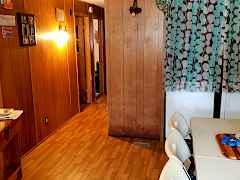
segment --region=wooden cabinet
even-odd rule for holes
[[[19,140],[19,138],[21,126],[21,122],[20,120],[16,120],[12,121],[10,120],[8,121],[0,121],[0,180],[19,180],[22,178],[21,163],[20,138]]]

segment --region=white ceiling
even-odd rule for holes
[[[97,5],[103,7],[104,7],[104,0],[80,0],[86,2]]]

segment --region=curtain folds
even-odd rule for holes
[[[225,31],[223,31],[224,46],[223,57],[224,64],[223,71],[223,90],[229,92],[240,92],[240,0],[231,0],[226,2],[228,2],[229,3],[225,3],[226,13],[227,18],[225,18]]]
[[[170,6],[166,18],[167,37],[166,42],[166,50],[165,79],[166,91],[191,91],[218,92],[222,87],[222,81],[223,83],[223,88],[231,92],[240,91],[240,26],[240,0],[179,0],[165,1],[157,0],[160,6],[164,1],[166,6]]]

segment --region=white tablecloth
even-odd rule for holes
[[[240,180],[240,161],[236,160],[231,160],[226,158],[222,155],[219,147],[215,138],[216,135],[220,133],[240,133],[240,120],[226,120],[212,119],[196,118],[191,119],[191,128],[193,139],[194,158],[195,160],[197,176],[197,180]]]

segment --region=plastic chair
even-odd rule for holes
[[[181,113],[177,112],[176,112],[172,114],[169,120],[169,121],[168,125],[170,130],[175,129],[177,129],[182,135],[184,139],[191,139],[191,135],[190,137],[191,132],[189,124],[188,125],[187,121]]]
[[[191,179],[186,170],[182,164],[177,158],[173,157],[171,158],[170,158],[164,167],[161,173],[159,180],[191,180]]]
[[[179,159],[184,165],[187,170],[189,170],[191,163],[190,157],[192,156],[189,148],[187,144],[178,130],[174,129],[173,128],[170,134],[167,138],[165,144],[165,151],[168,157],[170,158],[175,157]]]

